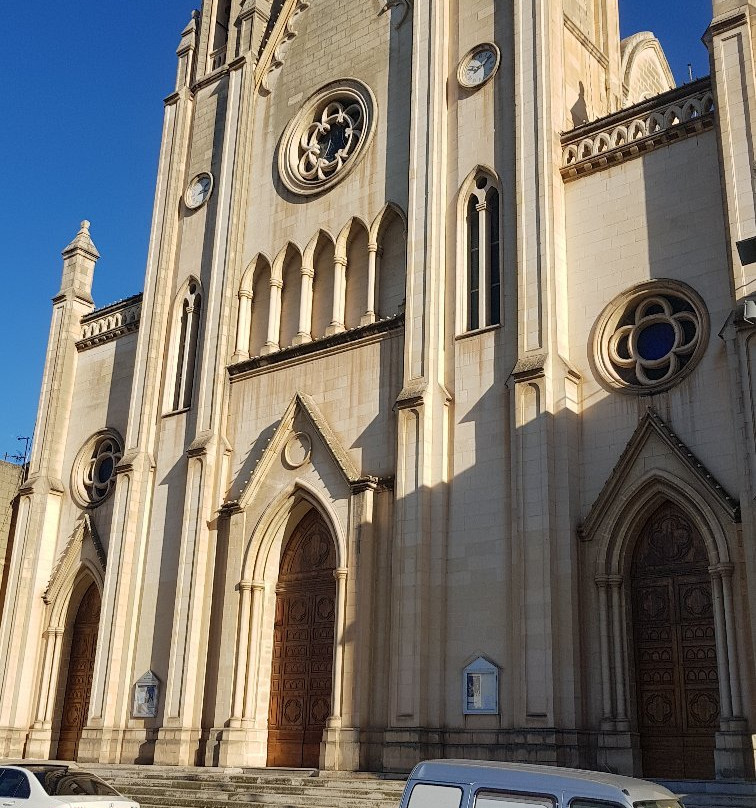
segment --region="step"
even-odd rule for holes
[[[117,789],[134,795],[159,797],[164,796],[176,798],[182,797],[223,802],[243,800],[243,795],[250,793],[266,793],[270,792],[308,795],[316,798],[324,793],[330,793],[389,798],[401,794],[402,788],[401,784],[388,787],[381,784],[375,784],[359,787],[340,782],[305,783],[301,782],[268,782],[233,784],[198,783],[175,781],[170,782],[140,781],[125,781],[109,779]]]
[[[316,789],[345,787],[356,790],[366,790],[385,789],[392,792],[403,788],[404,782],[400,780],[352,780],[331,777],[311,778],[266,777],[226,778],[199,779],[187,778],[167,778],[146,776],[138,777],[114,776],[100,772],[96,773],[114,783],[130,783],[170,788],[186,788],[198,790],[208,789],[213,790],[218,789],[233,790],[246,787],[270,787],[282,785],[294,785]]]
[[[250,791],[246,790],[233,793],[221,792],[193,792],[188,790],[143,788],[135,785],[121,789],[129,796],[140,802],[158,802],[167,800],[182,801],[188,805],[211,804],[235,805],[259,799],[264,796],[295,796],[307,799],[309,805],[316,806],[335,797],[347,799],[390,801],[400,793],[389,793],[382,791],[374,791],[366,792],[342,788],[322,790],[319,793],[297,787],[288,786]]]
[[[396,808],[404,786],[404,778],[367,773],[355,775],[340,773],[322,773],[317,770],[153,767],[125,766],[99,764],[88,767],[127,796],[139,802],[143,808],[272,808]]]

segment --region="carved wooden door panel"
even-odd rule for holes
[[[93,583],[84,595],[78,609],[73,628],[73,633],[57,752],[57,758],[63,760],[75,760],[78,752],[78,747],[88,714],[94,667],[101,604],[99,592]]]
[[[316,511],[311,511],[296,529],[283,553],[277,593],[269,715],[268,766],[318,767],[322,736],[331,708],[333,647],[334,640],[336,584],[333,574],[335,569],[335,548],[327,528]]]
[[[638,719],[644,777],[673,779],[712,779],[714,775],[714,747],[719,718],[719,689],[711,581],[703,539],[681,511],[667,503],[646,524],[635,551],[633,564],[632,589]]]

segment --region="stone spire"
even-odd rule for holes
[[[195,60],[200,26],[200,11],[194,10],[191,15],[190,21],[181,33],[181,40],[177,50],[178,62],[176,85],[176,92],[191,85],[194,79]]]
[[[62,252],[64,261],[61,286],[59,295],[64,295],[77,297],[87,302],[92,302],[91,291],[95,265],[100,255],[90,235],[90,222],[86,220],[81,223],[79,231],[71,243]]]

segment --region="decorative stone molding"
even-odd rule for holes
[[[285,348],[277,352],[244,360],[228,367],[228,373],[232,382],[248,378],[258,372],[265,372],[272,366],[298,364],[308,360],[313,354],[320,353],[326,354],[332,351],[342,350],[347,346],[360,346],[390,337],[404,328],[404,313],[310,342]]]
[[[260,82],[260,90],[265,95],[272,93],[272,82],[283,67],[286,54],[292,42],[297,36],[297,25],[299,18],[311,5],[311,0],[295,0],[293,7],[279,35],[269,62],[264,68],[265,72]]]
[[[43,595],[44,602],[49,605],[55,601],[77,568],[81,565],[82,553],[86,539],[90,541],[99,566],[99,570],[104,578],[107,560],[106,554],[94,524],[89,514],[85,514],[79,522],[59,558]]]
[[[393,479],[362,474],[339,438],[333,431],[312,397],[298,392],[290,403],[272,437],[246,480],[242,480],[221,510],[228,515],[244,510],[255,497],[264,481],[268,471],[275,463],[284,460],[292,438],[302,439],[303,431],[294,429],[295,417],[301,415],[306,424],[308,457],[306,463],[313,463],[313,448],[316,441],[325,449],[344,480],[353,492],[361,489],[390,490],[393,485]],[[295,464],[286,463],[291,467]]]
[[[669,279],[659,279],[637,285],[619,295],[604,309],[593,329],[590,357],[597,379],[609,390],[635,395],[649,395],[664,391],[677,384],[694,369],[708,347],[710,326],[707,307],[699,294],[685,283]]]
[[[584,522],[578,529],[578,534],[581,540],[590,541],[594,539],[601,523],[609,509],[617,502],[630,471],[652,435],[658,436],[689,472],[691,478],[699,481],[703,490],[707,490],[731,522],[735,524],[741,520],[739,501],[729,494],[724,487],[700,460],[693,453],[653,408],[649,407],[623,452]]]
[[[562,138],[563,153],[561,175],[568,182],[637,157],[661,147],[710,129],[714,126],[715,104],[710,79],[706,78],[640,103],[614,114],[566,133]]]
[[[533,354],[519,359],[512,371],[510,378],[517,383],[529,381],[544,377],[546,363],[548,358],[548,354]]]
[[[82,319],[82,337],[76,344],[77,350],[81,352],[92,348],[103,343],[114,340],[138,330],[141,316],[142,295],[139,294],[93,312]]]
[[[296,194],[309,196],[324,192],[345,178],[353,169],[367,149],[375,130],[377,103],[372,91],[363,83],[355,79],[343,79],[327,85],[310,97],[287,127],[282,137],[278,155],[278,174],[288,189]]]
[[[283,452],[283,458],[286,464],[292,469],[297,469],[301,468],[310,462],[312,455],[312,441],[309,435],[303,432],[299,432],[291,435],[285,445]]]

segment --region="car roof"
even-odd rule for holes
[[[649,781],[613,774],[550,766],[489,761],[449,760],[423,761],[413,769],[409,780],[418,780],[473,785],[557,794],[567,791],[579,793],[583,796],[619,799],[628,798],[634,801],[666,799],[674,798],[673,794],[665,788]]]

